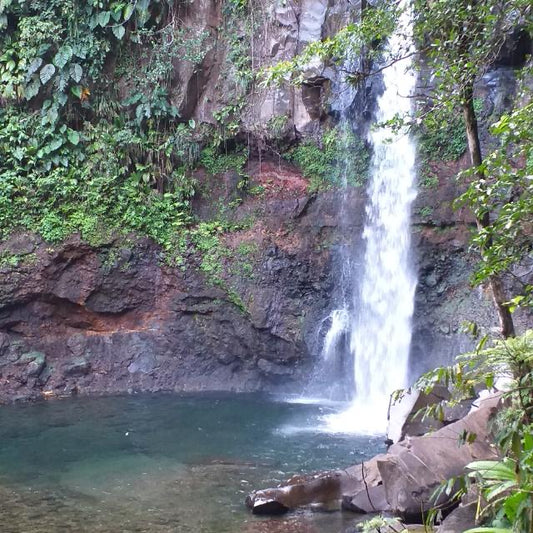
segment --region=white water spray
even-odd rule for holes
[[[409,352],[411,337],[411,318],[413,313],[416,278],[411,269],[409,258],[410,240],[410,209],[415,196],[415,144],[406,131],[393,132],[390,127],[374,127],[368,136],[374,150],[368,191],[367,217],[363,235],[366,247],[360,283],[354,282],[353,312],[347,308],[334,311],[331,316],[331,326],[325,338],[323,357],[330,357],[337,338],[343,333],[349,336],[349,349],[353,358],[355,391],[351,407],[347,411],[326,417],[329,431],[374,434],[385,433],[389,398],[393,391],[407,385]],[[411,61],[408,57],[393,63],[383,71],[384,92],[378,100],[376,118],[377,124],[411,113],[411,96],[415,90],[416,77],[411,67]],[[408,56],[412,47],[412,25],[410,12],[407,8],[401,16],[396,30],[389,40],[387,56],[397,55],[399,51]]]

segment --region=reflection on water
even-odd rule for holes
[[[129,397],[85,398],[51,401],[41,404],[0,407],[0,523],[2,533],[79,532],[123,532],[275,533],[279,532],[336,533],[352,530],[353,515],[302,512],[279,518],[260,518],[251,516],[243,505],[244,498],[253,488],[273,486],[293,474],[327,468],[343,468],[381,451],[380,439],[326,434],[310,430],[331,407],[284,403],[259,395],[155,395]],[[303,432],[279,431],[284,427],[308,428]]]

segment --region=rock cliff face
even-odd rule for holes
[[[59,246],[50,246],[34,235],[20,234],[1,245],[0,310],[0,399],[4,401],[53,394],[124,392],[128,391],[255,390],[298,392],[305,386],[321,347],[320,324],[334,304],[339,246],[357,244],[363,221],[364,199],[360,190],[354,189],[348,199],[352,222],[340,232],[337,226],[341,194],[334,191],[309,196],[305,181],[293,168],[265,162],[250,169],[256,183],[266,186],[263,197],[248,196],[232,214],[236,219],[253,215],[253,224],[249,228],[224,235],[228,253],[221,260],[225,265],[227,287],[216,286],[200,269],[197,254],[185,255],[185,265],[180,268],[165,265],[160,251],[149,240],[121,239],[96,249],[74,237]],[[468,288],[469,260],[466,248],[467,227],[451,222],[443,229],[417,224],[414,228],[420,273],[412,364],[415,371],[453,356],[464,341],[457,331],[462,320],[485,313],[491,304],[483,294]],[[197,209],[201,215],[209,208],[199,199]],[[253,250],[245,256],[241,250]]]
[[[34,235],[18,234],[0,245],[0,402],[49,394],[104,393],[144,390],[233,390],[302,391],[320,351],[323,332],[319,325],[335,305],[340,246],[348,246],[352,254],[360,254],[365,199],[363,188],[349,189],[345,201],[350,220],[339,228],[340,192],[333,190],[309,195],[307,183],[297,169],[274,158],[265,141],[267,124],[278,117],[284,118],[283,135],[286,139],[317,135],[323,122],[335,120],[337,73],[320,65],[309,65],[307,82],[299,88],[256,89],[247,95],[239,94],[227,64],[231,50],[222,34],[222,3],[211,0],[197,0],[180,8],[181,26],[194,34],[208,33],[209,46],[201,65],[191,69],[191,62],[175,62],[172,99],[184,119],[216,123],[212,113],[244,96],[241,136],[249,140],[253,155],[247,166],[251,188],[261,186],[261,195],[243,194],[238,189],[239,177],[229,172],[215,178],[197,176],[207,193],[195,197],[194,210],[199,219],[209,219],[216,204],[230,205],[237,195],[243,201],[228,214],[234,220],[252,220],[246,229],[224,234],[224,286],[204,274],[197,253],[184,254],[182,267],[168,267],[156,245],[137,238],[115,240],[95,250],[75,236],[59,246],[51,246]],[[438,167],[439,184],[431,190],[422,190],[415,207],[413,238],[419,272],[412,353],[412,375],[450,359],[470,344],[459,331],[462,320],[475,319],[488,326],[493,320],[489,297],[468,284],[473,261],[467,250],[471,221],[465,213],[451,211],[451,202],[457,192],[452,176],[461,163]],[[307,42],[329,35],[349,19],[357,16],[360,5],[342,1],[292,0],[256,6],[251,32],[239,23],[233,31],[251,34],[251,69],[294,56]],[[350,105],[358,111],[364,125],[375,90],[366,86]]]
[[[231,3],[212,0],[195,0],[179,7],[175,18],[179,21],[179,27],[186,29],[185,38],[208,34],[202,49],[207,50],[200,65],[183,60],[175,62],[172,80],[172,102],[179,110],[181,119],[193,119],[198,123],[217,124],[216,114],[222,112],[229,115],[242,111],[240,134],[263,149],[267,148],[264,141],[269,137],[269,121],[284,118],[283,133],[287,138],[319,134],[320,124],[327,120],[328,112],[336,105],[328,101],[339,74],[319,63],[308,65],[304,83],[299,87],[290,86],[267,88],[252,84],[251,89],[238,80],[247,77],[247,73],[294,57],[307,44],[333,34],[345,24],[359,18],[361,8],[360,2],[313,0],[270,0],[266,2],[250,2],[250,17],[228,18]],[[236,38],[228,39],[228,32]]]
[[[2,245],[2,257],[10,257],[12,265],[3,264],[0,286],[0,398],[5,400],[39,394],[44,390],[55,394],[72,392],[89,393],[135,390],[255,390],[281,387],[294,388],[302,379],[302,372],[309,361],[304,332],[309,330],[327,304],[330,285],[327,253],[317,247],[335,220],[336,200],[333,194],[312,200],[302,189],[287,193],[280,191],[260,206],[263,212],[249,231],[228,235],[227,247],[238,256],[238,245],[253,243],[254,256],[231,261],[234,268],[232,292],[217,287],[198,269],[197,256],[187,257],[184,268],[171,268],[163,264],[159,250],[148,241],[131,239],[95,250],[75,237],[57,247],[51,247],[33,235],[19,235]],[[258,208],[255,198],[241,206],[241,212]]]

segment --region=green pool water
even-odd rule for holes
[[[274,486],[294,473],[344,467],[370,457],[383,449],[382,438],[327,433],[321,430],[323,416],[335,411],[335,406],[288,402],[262,395],[146,395],[69,399],[0,407],[0,532],[5,533],[70,532],[123,532],[276,533],[280,532],[333,533],[353,530],[354,517],[348,514],[299,512],[279,518],[253,517],[244,506],[245,495],[253,489]]]

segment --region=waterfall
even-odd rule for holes
[[[391,392],[407,385],[410,341],[416,279],[410,264],[410,209],[415,196],[415,143],[404,129],[396,131],[386,126],[374,126],[368,136],[373,148],[365,225],[363,232],[365,248],[363,263],[357,270],[352,259],[347,258],[351,278],[352,296],[343,302],[344,308],[333,311],[330,317],[330,327],[325,337],[322,357],[331,359],[335,351],[344,349],[338,339],[344,338],[353,362],[353,390],[351,407],[345,412],[327,417],[328,428],[333,431],[367,433],[384,433],[386,429],[388,404]],[[375,122],[380,125],[398,115],[402,116],[411,114],[411,96],[415,90],[416,77],[408,57],[383,69],[384,93],[378,98]],[[412,46],[412,26],[410,9],[406,8],[400,17],[397,28],[389,40],[383,61],[402,50],[406,56]]]

